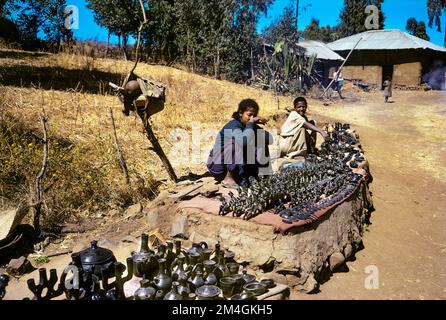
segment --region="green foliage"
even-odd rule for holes
[[[441,19],[440,19],[443,12],[446,12],[446,0],[427,0],[427,5],[429,21],[428,25],[432,28],[432,27],[435,23],[438,32],[441,32]]]
[[[429,41],[430,39],[426,31],[426,26],[424,22],[419,20],[419,22],[414,18],[412,17],[407,20],[406,27],[406,29],[410,34],[425,40]]]
[[[25,48],[33,49],[35,48],[30,47],[29,42],[37,42],[37,35],[39,32],[43,32],[45,40],[51,44],[55,49],[56,51],[60,50],[62,42],[71,42],[73,37],[72,31],[65,27],[65,20],[68,15],[64,12],[66,5],[66,0],[24,0],[22,6],[16,7],[17,11],[17,24],[21,33],[21,39],[25,46]]]
[[[285,8],[283,13],[279,19],[275,21],[269,26],[263,30],[263,35],[266,43],[273,44],[283,40],[289,40],[287,41],[297,40],[297,34],[295,26],[295,20],[293,7],[290,6]]]
[[[337,32],[337,27],[332,27],[328,25],[325,27],[320,27],[318,19],[312,18],[311,23],[307,26],[303,32],[303,36],[305,40],[312,40],[321,41],[325,43],[331,42],[336,40],[338,39]]]
[[[126,53],[127,42],[130,35],[135,35],[139,27],[140,23],[143,19],[140,4],[138,0],[87,0],[87,7],[93,10],[96,23],[108,29],[110,34],[115,34],[123,38],[123,42],[124,52]]]
[[[368,5],[375,5],[379,10],[379,30],[384,28],[385,17],[382,10],[382,4],[385,0],[344,0],[344,6],[341,12],[340,16],[341,22],[339,26],[339,36],[340,38],[363,32],[367,30],[365,26],[365,22],[367,17],[365,10]]]
[[[271,54],[271,48],[265,50],[263,57],[260,60],[259,70],[256,76],[256,82],[262,86],[271,89],[277,93],[290,93],[294,94],[298,93],[305,92],[314,79],[313,74],[313,67],[316,60],[315,54],[309,57],[305,56],[304,50],[293,42],[283,40],[275,44],[273,52]]]
[[[50,261],[48,257],[44,255],[39,255],[35,257],[34,256],[34,261],[37,265],[41,265],[49,262]]]
[[[441,25],[441,19],[440,19],[443,13],[446,13],[446,0],[427,0],[427,7],[429,20],[428,24],[431,29],[435,24],[438,32],[442,32]],[[445,29],[445,34],[444,45],[446,48],[446,26]]]

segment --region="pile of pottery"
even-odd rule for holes
[[[222,299],[245,300],[252,300],[276,285],[272,280],[255,281],[255,276],[248,274],[245,269],[240,275],[240,266],[234,259],[235,254],[228,250],[221,250],[218,242],[212,250],[205,242],[195,243],[187,250],[183,249],[180,241],[170,241],[165,244],[160,244],[155,251],[149,249],[147,234],[142,234],[140,251],[132,252],[132,256],[126,259],[126,265],[117,261],[112,251],[98,246],[96,241],[91,241],[91,247],[71,255],[72,260],[64,270],[59,278],[55,269],[51,269],[48,277],[46,268],[39,268],[39,278],[37,282],[32,278],[27,281],[29,290],[33,293],[32,300],[49,300],[65,295],[67,300],[122,300],[126,299],[145,300],[218,300]],[[127,297],[124,291],[124,285],[135,277],[140,280],[140,287],[135,291],[133,296]],[[0,301],[5,295],[9,279],[8,275],[0,275]],[[122,275],[127,269],[127,275]]]
[[[134,300],[215,300],[224,299],[243,300],[254,299],[258,296],[265,293],[275,285],[273,281],[268,279],[256,282],[255,276],[248,274],[245,269],[240,273],[240,266],[234,259],[234,253],[227,250],[221,250],[220,245],[216,244],[214,249],[210,249],[205,242],[195,243],[187,250],[182,249],[180,240],[159,245],[156,252],[149,249],[147,235],[143,234],[140,251],[132,253],[134,276],[141,278],[140,287],[134,294]]]
[[[355,190],[363,176],[353,172],[351,168],[357,168],[365,159],[356,139],[351,133],[349,124],[336,123],[331,134],[331,140],[324,142],[318,155],[309,155],[304,164],[297,166],[290,166],[273,175],[263,177],[258,180],[251,178],[249,187],[239,187],[237,196],[230,192],[230,199],[221,198],[220,215],[225,215],[231,212],[233,216],[240,217],[247,220],[270,209],[275,209],[275,213],[282,217],[284,223],[292,224],[294,221],[307,219],[318,210],[330,207],[343,199]]]

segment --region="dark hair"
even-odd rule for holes
[[[251,99],[244,99],[239,103],[237,111],[233,113],[232,118],[236,119],[236,120],[240,119],[240,113],[243,113],[249,109],[254,109],[256,114],[257,113],[259,112],[259,106],[257,102],[255,100]]]
[[[295,98],[293,102],[293,106],[296,107],[299,101],[300,102],[305,102],[306,105],[308,105],[307,100],[303,97],[299,97]]]

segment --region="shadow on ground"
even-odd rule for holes
[[[26,59],[37,58],[48,55],[48,53],[31,52],[23,51],[6,51],[0,50],[0,59],[4,59],[8,58],[13,59]]]
[[[108,90],[108,82],[121,83],[122,75],[113,73],[105,72],[97,70],[91,70],[67,69],[59,67],[37,67],[22,65],[8,66],[1,68],[0,84],[7,86],[28,87],[35,87],[46,90],[58,90],[65,91],[70,88],[75,88],[85,93],[100,94]]]

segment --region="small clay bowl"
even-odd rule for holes
[[[246,292],[251,293],[256,296],[258,296],[264,294],[266,291],[267,293],[267,288],[264,284],[257,282],[252,282],[247,284],[242,288],[246,291]]]
[[[275,287],[276,285],[273,279],[262,279],[260,282],[260,283],[265,285],[267,289],[269,289]]]

